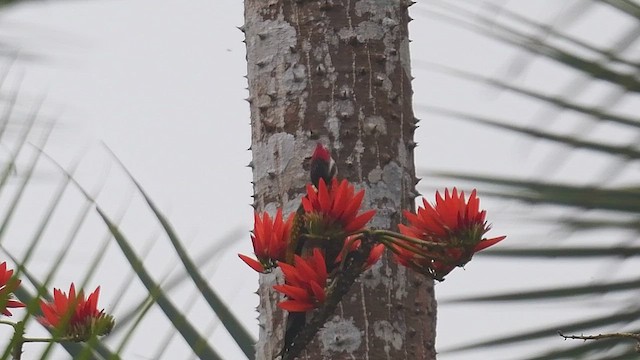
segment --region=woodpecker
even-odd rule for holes
[[[321,177],[329,187],[332,180],[337,173],[337,168],[335,162],[331,156],[329,150],[320,143],[318,143],[311,158],[310,167],[310,179],[313,185],[317,188]]]
[[[326,185],[330,186],[333,178],[337,175],[337,167],[334,160],[331,156],[329,150],[320,143],[318,143],[311,157],[310,166],[310,181],[318,189],[320,179],[323,179]],[[305,233],[305,213],[302,205],[300,205],[295,216],[292,227],[292,234],[286,254],[286,262],[292,265],[294,255],[302,255],[304,244],[304,239],[300,237]]]
[[[311,157],[310,166],[310,181],[318,189],[320,179],[323,179],[326,185],[330,186],[333,178],[337,175],[337,168],[335,162],[327,148],[320,143],[318,143]],[[297,211],[293,221],[291,236],[286,255],[286,262],[292,265],[294,255],[300,255],[313,247],[303,237],[307,230],[305,227],[305,211],[301,204]],[[306,313],[298,312],[292,312],[287,316],[284,339],[284,345],[282,355],[289,348],[296,334],[305,326],[306,320]]]

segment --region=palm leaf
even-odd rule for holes
[[[162,309],[174,326],[181,334],[183,338],[189,345],[195,354],[203,358],[215,360],[221,358],[208,344],[206,340],[200,336],[196,330],[186,319],[186,318],[168,298],[159,285],[155,283],[145,268],[141,260],[137,256],[127,240],[115,224],[107,216],[98,206],[97,210],[99,214],[103,219],[132,267],[154,300]]]
[[[30,106],[31,112],[21,121],[16,121],[20,116],[18,96],[10,96],[2,108],[3,114],[0,123],[0,145],[11,150],[7,161],[3,161],[0,176],[0,193],[3,197],[2,213],[0,217],[0,249],[4,252],[5,258],[12,259],[17,266],[17,275],[24,279],[23,286],[30,283],[36,290],[35,294],[24,287],[16,291],[16,297],[29,305],[23,319],[28,335],[30,327],[38,325],[30,321],[39,313],[38,304],[40,297],[49,298],[49,286],[59,275],[59,271],[69,260],[71,250],[79,246],[76,240],[90,218],[95,205],[94,199],[98,196],[107,177],[100,178],[95,190],[89,194],[75,181],[73,173],[81,161],[76,161],[67,171],[42,151],[54,127],[55,122],[43,122],[39,120],[40,103]],[[106,337],[101,342],[94,338],[85,344],[63,343],[58,346],[51,342],[43,347],[39,358],[46,359],[62,348],[73,358],[120,359],[120,353],[131,338],[140,332],[140,326],[150,314],[148,310],[156,303],[162,309],[174,330],[190,345],[192,354],[213,359],[220,357],[194,327],[169,299],[167,295],[143,268],[136,267],[141,261],[117,225],[126,212],[132,197],[125,197],[116,220],[110,220],[101,209],[99,215],[108,228],[108,235],[95,249],[95,253],[84,272],[75,268],[76,281],[80,288],[89,283],[101,268],[105,267],[105,255],[114,238],[136,272],[136,277],[141,279],[148,293],[146,305],[129,310],[132,318],[138,319],[130,324],[125,319],[117,324],[114,334],[123,333],[118,351],[114,352],[105,344],[111,336]],[[59,251],[46,257],[53,262],[44,275],[29,271],[34,259],[42,256],[41,247],[59,243]],[[8,233],[14,238],[26,214],[31,227],[30,241],[23,241],[18,248],[22,255],[16,255],[14,244],[3,241]],[[25,214],[21,209],[32,202],[31,196],[45,183],[55,184],[48,196],[37,200],[42,203],[40,213]],[[60,224],[54,224],[61,213],[69,213],[77,208],[77,214],[69,219],[66,235],[58,233],[54,238],[62,238],[62,242],[46,242],[51,235],[47,232]],[[190,260],[193,267],[205,265],[222,249],[232,243],[227,240],[211,247],[205,258],[199,257],[197,263]],[[73,190],[80,190],[83,199],[76,208],[70,207],[67,198]],[[57,170],[39,178],[35,174],[42,174],[44,167],[53,163]],[[10,357],[12,344],[8,342],[1,352],[3,360]],[[184,276],[171,278],[171,287],[175,288],[188,278]],[[29,357],[37,345],[25,345]],[[60,175],[64,175],[59,181],[51,182]],[[169,222],[162,217],[166,229]],[[128,324],[127,332],[120,331]],[[131,281],[125,279],[124,283],[131,285]],[[38,264],[37,268],[44,268],[43,264]],[[151,201],[145,193],[146,201]],[[227,309],[227,316],[231,316]]]
[[[603,295],[634,298],[640,289],[637,273],[625,272],[617,275],[614,269],[632,268],[625,264],[638,259],[639,250],[636,244],[640,230],[640,187],[637,177],[613,182],[626,173],[633,172],[640,155],[637,145],[640,120],[634,113],[626,115],[618,112],[616,106],[638,90],[638,74],[640,63],[627,55],[627,50],[636,45],[640,34],[640,7],[635,1],[575,1],[566,12],[558,12],[552,20],[541,21],[489,1],[456,3],[441,1],[418,5],[417,13],[426,18],[439,20],[517,49],[521,53],[510,64],[504,75],[480,75],[472,71],[420,61],[414,62],[419,69],[441,72],[486,88],[497,90],[502,94],[516,95],[530,102],[533,119],[525,126],[522,118],[507,118],[435,105],[420,104],[415,108],[430,114],[498,129],[502,135],[562,146],[563,150],[555,152],[544,173],[533,177],[488,175],[476,173],[429,171],[427,176],[472,184],[485,196],[491,196],[508,205],[512,213],[526,213],[526,218],[516,220],[515,227],[525,227],[532,224],[551,224],[562,229],[565,236],[592,238],[594,233],[601,234],[596,243],[568,241],[553,236],[531,239],[524,235],[521,243],[513,239],[481,255],[487,257],[518,260],[518,265],[526,268],[529,261],[540,267],[572,262],[571,273],[582,273],[582,267],[605,269],[602,276],[588,282],[550,285],[533,288],[506,289],[498,293],[470,294],[441,301],[444,306],[486,304],[527,306],[532,303],[573,304],[579,309],[586,299],[600,299]],[[557,329],[567,333],[597,334],[615,328],[638,332],[639,311],[627,301],[611,300],[600,306],[607,314],[589,315],[580,320],[522,330],[473,342],[462,342],[442,354],[483,348],[490,349],[531,342],[540,345],[537,352],[520,352],[519,359],[625,359],[636,357],[632,344],[622,339],[586,342],[569,341],[558,344]],[[634,19],[632,26],[625,28],[611,44],[597,45],[565,29],[603,9],[613,12],[626,21]],[[609,160],[601,176],[580,184],[553,176],[562,164],[576,164],[570,153],[587,150]],[[532,64],[540,57],[573,75],[573,79],[561,86],[560,95],[528,87],[516,78],[528,72],[527,76],[536,76]],[[634,135],[636,140],[625,142],[589,137],[590,133],[603,124],[614,126],[621,132]],[[600,101],[586,103],[577,99],[587,88],[596,84],[609,86]],[[571,132],[555,132],[550,125],[564,120],[566,115],[580,118],[580,130]],[[621,241],[619,233],[630,238]],[[605,231],[615,235],[602,237]],[[554,215],[547,214],[553,208]]]
[[[208,284],[189,255],[179,239],[172,226],[139,184],[115,155],[112,151],[111,153],[127,174],[147,203],[150,209],[157,218],[170,240],[186,271],[209,305],[214,311],[222,323],[239,346],[248,359],[254,359],[254,352],[255,340],[235,316],[231,312],[226,304],[222,301],[220,297]]]

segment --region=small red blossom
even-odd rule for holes
[[[385,248],[384,244],[376,244],[378,245],[374,245],[370,252],[366,262],[365,265],[365,269],[368,269],[380,260],[380,258],[381,258]]]
[[[40,305],[43,315],[37,319],[41,324],[55,331],[59,331],[63,335],[71,338],[77,341],[85,341],[93,335],[99,336],[108,334],[112,329],[114,325],[114,321],[112,316],[104,313],[104,310],[98,310],[97,307],[100,289],[99,287],[85,299],[82,289],[77,295],[73,282],[70,287],[68,295],[58,289],[54,289],[54,296],[52,302],[41,300]]]
[[[283,218],[282,209],[278,209],[274,220],[266,212],[262,215],[262,219],[258,213],[254,213],[254,229],[251,235],[254,250],[257,260],[241,254],[238,255],[245,263],[258,272],[265,273],[277,266],[277,261],[284,261],[291,231],[294,214],[290,214],[286,221]]]
[[[491,229],[485,220],[487,211],[479,209],[479,200],[474,189],[466,202],[464,192],[459,193],[455,187],[451,193],[446,188],[444,198],[436,191],[436,203],[434,207],[423,198],[423,207],[419,207],[416,214],[407,211],[403,212],[410,225],[399,225],[400,232],[407,236],[431,242],[444,244],[441,246],[425,246],[400,240],[401,247],[397,243],[394,247],[395,258],[399,263],[417,270],[431,274],[434,278],[440,280],[457,266],[462,266],[472,259],[473,254],[497,243],[507,236],[503,236],[487,239],[482,236]]]
[[[359,191],[356,195],[353,185],[344,180],[339,183],[337,179],[333,178],[329,187],[322,178],[320,179],[317,191],[311,184],[307,184],[307,196],[303,197],[302,204],[307,216],[310,233],[330,237],[347,235],[361,230],[366,224],[375,214],[375,210],[370,210],[358,215],[359,210],[364,196],[364,190]]]
[[[21,281],[13,277],[13,270],[7,270],[6,262],[2,262],[0,265],[0,311],[3,315],[7,316],[11,316],[12,314],[9,310],[9,308],[20,308],[25,307],[25,304],[17,300],[13,299],[13,292],[17,289],[21,282]]]
[[[272,286],[275,290],[287,296],[287,300],[283,301],[278,304],[279,307],[290,312],[305,312],[313,309],[324,303],[326,296],[325,290],[328,275],[324,257],[319,249],[315,248],[313,252],[312,256],[306,259],[296,255],[294,260],[295,266],[280,262],[278,264],[284,274],[285,284]]]
[[[377,244],[372,247],[370,252],[364,265],[363,270],[367,270],[372,266],[378,261],[379,261],[383,253],[385,248],[384,244]],[[341,262],[344,254],[357,250],[361,245],[361,239],[353,239],[353,236],[345,238],[344,247],[335,261],[337,263]]]

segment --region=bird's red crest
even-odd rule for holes
[[[318,143],[312,156],[312,160],[315,159],[319,159],[324,161],[328,163],[330,162],[331,156],[327,148],[325,147],[320,143]]]

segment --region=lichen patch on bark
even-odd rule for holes
[[[384,350],[389,355],[392,346],[396,350],[400,350],[403,345],[403,340],[406,334],[406,329],[400,322],[394,322],[392,325],[389,321],[384,320],[376,321],[373,326],[375,336],[385,342]]]
[[[349,354],[357,350],[360,346],[362,342],[362,336],[361,332],[351,319],[347,319],[338,317],[335,317],[327,322],[323,328],[319,332],[318,337],[322,348],[321,350],[323,355],[328,356],[332,354],[336,354],[345,353]]]

